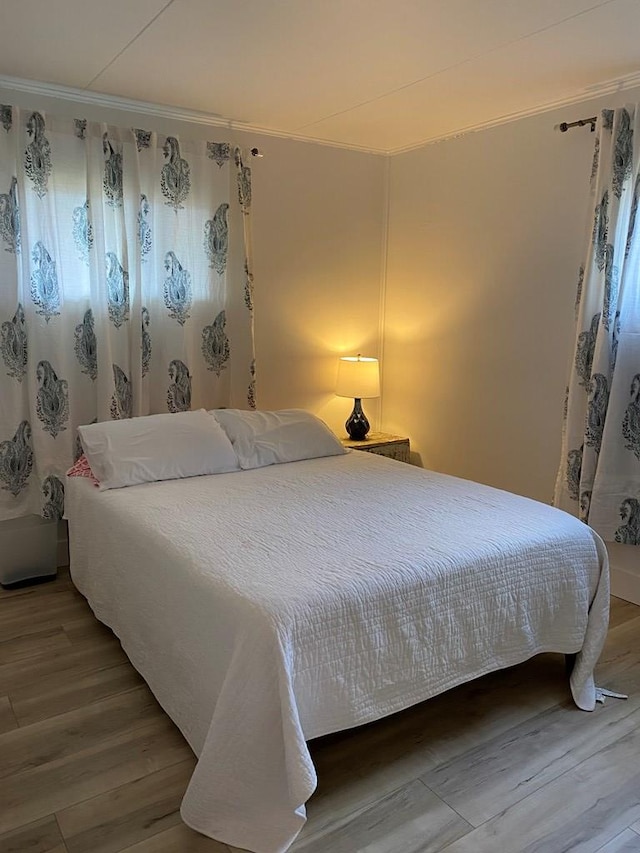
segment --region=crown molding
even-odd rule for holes
[[[0,88],[68,101],[153,116],[178,121],[185,121],[205,125],[231,127],[243,123],[230,121],[221,115],[131,99],[54,84],[14,77],[0,75]]]
[[[587,87],[579,92],[569,96],[539,104],[523,110],[502,115],[486,121],[466,126],[450,133],[426,138],[418,142],[409,145],[387,150],[385,153],[390,156],[409,152],[433,144],[457,138],[522,119],[587,102],[597,98],[640,86],[640,71],[632,74],[610,80]]]
[[[449,133],[430,136],[405,146],[388,149],[342,142],[334,140],[267,128],[236,119],[227,118],[218,114],[137,100],[54,84],[0,75],[0,90],[4,89],[82,104],[107,108],[168,120],[224,128],[231,132],[239,131],[357,152],[391,157],[396,155],[410,152],[429,145],[461,137],[466,135],[596,99],[600,97],[640,86],[640,71],[590,86],[572,95],[539,104],[523,110],[501,115],[488,120],[465,126]]]
[[[239,131],[344,149],[365,153],[381,155],[388,153],[384,149],[340,142],[294,133],[266,128],[236,119],[230,119],[218,114],[137,100],[54,84],[3,75],[0,75],[0,90],[4,89],[68,101],[77,104],[83,104],[145,115],[166,120],[184,122],[215,127],[223,127],[231,131]]]

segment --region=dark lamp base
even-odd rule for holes
[[[355,398],[354,403],[354,407],[352,412],[345,424],[345,429],[351,440],[358,441],[365,439],[370,429],[370,425],[362,409],[360,398]]]

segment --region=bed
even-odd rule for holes
[[[70,525],[71,577],[98,617],[114,631],[130,659],[199,758],[181,806],[182,819],[194,829],[220,841],[259,853],[285,853],[305,822],[305,806],[317,781],[307,745],[308,740],[384,717],[489,672],[514,665],[544,651],[576,655],[568,686],[579,709],[593,710],[597,698],[592,674],[607,631],[609,592],[606,550],[596,534],[575,518],[535,501],[377,456],[355,452],[101,491],[85,478],[67,478],[66,513]]]

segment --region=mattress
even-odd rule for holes
[[[68,478],[66,502],[70,536],[72,578],[100,620],[109,625],[165,710],[179,727],[199,759],[180,808],[185,823],[212,838],[259,853],[284,853],[305,822],[305,804],[315,789],[316,778],[306,741],[380,718],[484,674],[547,651],[578,655],[569,683],[577,706],[590,711],[595,705],[593,670],[606,635],[609,594],[606,550],[594,531],[566,513],[519,496],[364,453],[352,452],[346,455],[100,492],[88,480]]]

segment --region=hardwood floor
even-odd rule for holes
[[[320,786],[308,806],[309,819],[291,853],[479,853],[640,853],[640,607],[612,598],[611,629],[597,672],[598,684],[630,695],[627,701],[609,699],[592,714],[577,711],[569,697],[562,655],[545,655],[461,687],[383,721],[315,741],[311,746]],[[0,853],[230,853],[231,848],[190,831],[179,819],[179,803],[196,760],[187,745],[128,662],[116,638],[94,616],[63,570],[56,582],[0,594]]]

